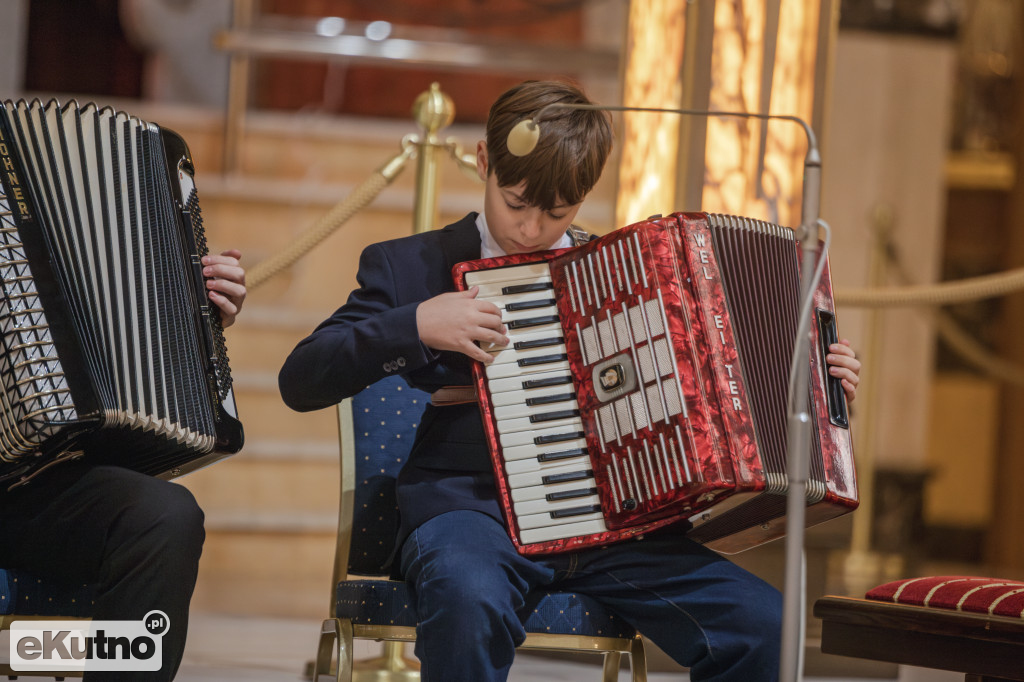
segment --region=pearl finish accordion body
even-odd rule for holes
[[[480,286],[478,297],[498,304],[512,341],[506,348],[490,347],[494,363],[474,365],[476,385],[505,516],[514,543],[521,553],[551,553],[623,540],[672,524],[688,524],[690,538],[730,554],[785,535],[786,488],[787,390],[798,321],[799,250],[791,229],[755,220],[699,213],[679,213],[631,225],[572,249],[470,261],[453,268],[457,289]],[[837,339],[828,265],[814,294],[814,315],[808,393],[814,419],[807,516],[808,526],[843,514],[857,507],[857,491],[845,397],[840,382],[827,374],[826,347]]]
[[[208,301],[200,260],[207,252],[188,148],[177,134],[121,112],[90,105],[0,101],[0,492],[23,483],[50,466],[80,457],[167,478],[180,475],[240,450],[244,436],[235,408],[227,355],[218,314]]]

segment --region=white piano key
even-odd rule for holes
[[[550,470],[520,475],[515,479],[523,483],[514,485],[509,481],[511,496],[512,501],[522,501],[526,500],[556,497],[568,497],[571,493],[566,492],[592,488],[596,486],[593,471],[587,463],[581,466],[565,467],[566,470],[554,472]],[[585,494],[596,494],[596,490],[591,493]]]
[[[570,382],[562,384],[523,390],[512,390],[491,394],[491,402],[493,407],[497,408],[511,405],[526,404],[529,399],[543,400],[571,394],[575,396],[575,386]],[[497,380],[504,381],[504,379]]]
[[[542,476],[550,475],[591,468],[592,463],[589,456],[585,454],[560,460],[541,461],[534,457],[511,461],[506,461],[504,465],[510,487],[516,488],[539,484]]]
[[[497,428],[500,435],[499,441],[503,447],[525,444],[519,438],[519,434],[527,433],[531,442],[540,428],[554,433],[565,432],[573,433],[577,430],[582,432],[583,427],[578,415],[557,419],[541,421],[533,421],[529,418],[518,418],[497,421]]]
[[[566,480],[551,479],[548,483],[536,475],[536,481],[528,485],[511,487],[510,496],[513,502],[523,502],[533,500],[547,500],[552,502],[567,499],[578,498],[597,494],[596,483],[591,470],[578,468],[572,471],[568,471],[561,474]],[[525,476],[520,479],[526,480]]]
[[[548,444],[552,442],[565,442],[571,440],[576,440],[583,437],[575,434],[583,434],[583,423],[578,417],[555,425],[548,425],[542,426],[538,425],[533,429],[502,434],[499,439],[501,446],[507,448],[533,444],[540,445]]]
[[[579,408],[576,399],[571,398],[556,402],[533,405],[528,405],[524,402],[516,404],[499,407],[495,407],[494,412],[496,420],[500,422],[506,420],[533,416],[566,410],[575,410]]]
[[[518,330],[511,342],[506,346],[498,347],[493,349],[494,353],[506,350],[515,350],[515,343],[526,344],[533,342],[544,341],[551,338],[561,338],[564,346],[564,332],[558,331],[553,333],[542,329],[532,328],[526,328]]]
[[[587,446],[587,440],[582,437],[539,444],[532,441],[518,445],[510,445],[502,448],[502,459],[508,462],[560,453],[570,450],[582,449]]]
[[[566,347],[559,336],[551,336],[541,333],[535,341],[544,341],[548,339],[554,341],[549,345],[545,345],[534,348],[517,349],[511,344],[491,353],[494,359],[491,365],[496,365],[508,363],[515,363],[520,360],[566,353]]]
[[[553,370],[533,373],[526,377],[507,377],[488,380],[488,390],[492,397],[504,392],[512,391],[517,392],[522,391],[529,395],[534,394],[531,392],[558,386],[565,387],[572,386],[571,373],[564,369],[555,369]]]
[[[562,334],[562,329],[560,321],[552,321],[541,324],[537,324],[517,328],[511,327],[506,324],[507,330],[506,335],[512,344],[519,339],[522,334],[533,332],[541,332],[549,334]]]
[[[486,270],[479,270],[466,273],[465,278],[466,284],[471,287],[497,283],[508,284],[525,280],[533,280],[546,277],[550,281],[550,271],[548,262],[540,262]]]
[[[485,374],[489,380],[516,377],[522,381],[527,375],[542,373],[553,370],[558,370],[568,374],[570,370],[570,365],[567,359],[555,359],[550,362],[524,367],[520,366],[516,363],[490,364],[485,367]],[[552,354],[560,358],[562,354]]]
[[[598,520],[604,520],[601,511],[587,511],[575,515],[567,516],[553,517],[551,512],[534,513],[516,517],[516,521],[521,530],[525,530],[569,524],[581,521]],[[564,513],[578,507],[588,507],[592,505],[583,503],[577,500],[578,505],[571,505],[564,509],[558,510]]]
[[[511,322],[513,327],[515,327],[515,322],[523,323],[538,318],[544,318],[552,316],[558,317],[557,305],[548,305],[543,307],[533,309],[512,311],[502,310],[502,322],[509,326]],[[521,327],[528,330],[531,327]]]
[[[516,277],[510,280],[495,280],[489,283],[478,284],[478,298],[491,298],[503,296],[512,296],[525,293],[552,292],[552,278],[549,272],[530,272],[528,273],[521,273]]]
[[[490,302],[496,305],[500,310],[506,310],[510,303],[515,308],[517,304],[527,304],[527,306],[534,304],[540,301],[552,301],[557,297],[553,289],[547,289],[545,290],[524,292],[511,294],[502,294],[500,290],[492,295],[486,295],[478,294],[477,299]]]
[[[600,505],[600,500],[597,494],[591,494],[586,496],[569,498],[562,500],[537,499],[520,502],[513,502],[513,506],[517,519],[530,517],[534,515],[543,514],[549,515],[553,512],[569,510],[587,506]],[[563,519],[554,518],[553,522],[557,523]],[[574,517],[565,517],[571,519]]]
[[[594,519],[578,520],[570,524],[522,530],[519,534],[521,544],[530,544],[577,537],[606,532],[608,530],[603,518],[595,518],[600,515],[595,515]]]

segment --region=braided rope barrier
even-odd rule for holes
[[[962,359],[980,371],[1001,382],[1024,386],[1024,367],[1000,357],[989,350],[967,331],[948,313],[939,308],[943,306],[1008,295],[1024,289],[1024,267],[1003,272],[941,283],[855,290],[835,290],[834,297],[836,304],[854,307],[918,307],[933,320],[938,336]],[[887,256],[902,274],[903,269],[891,245],[887,245]]]
[[[373,201],[383,189],[391,183],[415,152],[415,146],[406,143],[401,153],[394,157],[363,181],[345,198],[320,217],[291,243],[287,248],[277,254],[258,263],[249,270],[246,279],[246,288],[251,291],[256,289],[272,277],[290,266],[345,224],[349,219]]]
[[[835,304],[860,307],[939,306],[1001,296],[1024,289],[1024,267],[1013,270],[961,280],[922,285],[912,285],[872,289],[844,290],[837,289],[834,294]]]

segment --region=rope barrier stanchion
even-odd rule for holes
[[[391,159],[354,189],[348,196],[323,215],[284,250],[274,256],[262,261],[249,269],[246,284],[248,290],[255,290],[266,281],[291,265],[338,229],[354,215],[374,200],[379,193],[394,180],[417,150],[414,144],[408,137],[403,142],[403,151]]]

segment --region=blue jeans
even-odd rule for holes
[[[586,594],[608,606],[680,664],[689,668],[692,680],[755,682],[774,680],[778,677],[782,604],[779,592],[763,581],[679,533],[659,533],[645,539],[564,554],[528,558],[517,553],[504,528],[490,516],[472,511],[454,511],[437,516],[418,527],[402,545],[401,574],[412,584],[420,617],[415,652],[421,662],[423,682],[485,682],[506,680],[516,647],[526,636],[518,612],[530,590],[571,591]]]

